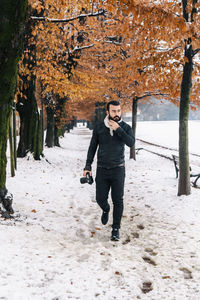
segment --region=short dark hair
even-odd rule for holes
[[[117,106],[120,105],[120,102],[118,101],[111,101],[107,103],[107,111],[109,111],[110,104],[111,105]]]

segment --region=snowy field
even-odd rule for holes
[[[177,183],[173,162],[144,151],[140,151],[136,161],[129,160],[129,150],[126,148],[126,180],[124,201],[125,205],[124,215],[122,220],[121,237],[120,242],[111,242],[110,238],[112,219],[111,215],[107,226],[103,226],[100,221],[101,212],[95,201],[95,186],[81,185],[79,181],[84,166],[91,133],[85,128],[76,128],[61,140],[61,148],[45,149],[45,159],[33,162],[32,158],[18,159],[18,170],[14,178],[10,177],[9,164],[8,169],[7,188],[14,196],[15,220],[1,220],[0,229],[0,240],[1,244],[0,259],[0,299],[9,300],[64,300],[68,299],[95,300],[111,300],[115,299],[132,300],[138,299],[159,300],[200,300],[200,294],[200,189],[192,189],[192,195],[177,197]],[[137,137],[166,146],[178,148],[178,122],[140,122],[137,128]],[[192,121],[190,125],[190,148],[192,152],[200,154],[200,122]],[[137,141],[136,148],[141,145]],[[95,162],[93,170],[95,176]]]
[[[178,141],[179,125],[178,121],[170,121],[168,122],[164,121],[160,121],[154,122],[148,121],[150,122],[138,122],[137,129],[137,137],[144,140],[155,143],[165,146],[178,149]],[[191,153],[200,154],[200,121],[189,121],[189,149]]]

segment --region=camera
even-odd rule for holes
[[[86,177],[84,177],[80,178],[80,183],[83,184],[87,183],[91,185],[93,182],[94,181],[92,175],[91,177],[89,172],[87,172],[86,175]]]

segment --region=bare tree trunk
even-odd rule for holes
[[[50,147],[54,147],[54,133],[55,135],[54,131],[55,127],[54,124],[55,126],[54,115],[54,109],[53,109],[49,107],[46,108],[47,116],[47,127],[45,143],[47,147],[52,148]]]
[[[9,122],[11,109],[9,104],[7,104],[1,105],[0,103],[0,189],[4,189],[5,188],[6,178],[6,169],[7,159],[6,155],[7,143],[8,134],[9,126]]]
[[[96,124],[102,121],[103,121],[106,116],[105,102],[96,102],[95,107],[96,107],[95,110],[95,122],[94,120],[95,124]],[[74,123],[73,124],[72,128],[69,129],[73,129]]]
[[[179,122],[179,179],[178,192],[178,196],[185,195],[189,195],[191,192],[190,181],[189,158],[188,135],[188,125],[189,111],[190,95],[192,87],[193,58],[194,52],[192,46],[192,39],[188,38],[185,42],[185,51],[184,55],[187,60],[185,63],[183,71],[183,76],[181,86],[181,97],[180,101]],[[190,18],[191,17],[191,21],[193,21],[193,14],[197,12],[195,8],[197,1],[193,0],[193,8],[191,12],[191,16],[190,16],[188,8],[188,0],[182,0],[183,16],[186,22],[189,22]]]
[[[54,131],[54,145],[58,147],[60,147],[59,138],[59,131],[56,125],[55,124]]]
[[[16,133],[16,102],[14,102],[13,105],[13,144],[14,158],[14,162],[15,170],[17,170],[17,148]]]
[[[185,62],[181,87],[180,111],[179,116],[179,177],[178,196],[183,195],[188,195],[191,193],[190,180],[189,159],[188,140],[188,124],[189,112],[190,94],[192,86],[192,82],[193,60],[193,55],[192,45],[188,45],[186,42],[185,51],[185,55],[188,59],[188,62]]]
[[[137,116],[137,109],[138,103],[138,99],[137,97],[132,100],[132,128],[134,137],[136,136],[136,132]],[[134,146],[130,148],[130,159],[132,159],[136,160],[135,146],[135,142],[134,145]]]
[[[30,81],[26,81],[26,88],[22,89],[23,93],[23,96],[19,95],[18,94],[17,109],[18,113],[19,111],[20,119],[20,138],[17,151],[17,156],[20,157],[25,157],[26,155],[29,151],[33,153],[34,151],[35,145],[35,141],[36,143],[35,137],[37,129],[38,115],[38,110],[37,103],[35,95],[35,76],[31,75]],[[26,94],[26,98],[24,97]]]
[[[42,128],[43,128],[42,124],[43,120],[41,110],[39,115],[39,113],[36,114],[36,121],[34,133],[33,140],[33,156],[35,160],[40,160],[40,159],[43,154],[43,137]]]
[[[14,177],[15,175],[15,167],[14,152],[13,143],[14,145],[13,140],[13,130],[11,122],[14,120],[12,120],[12,116],[11,114],[11,118],[9,126],[9,137],[10,153],[10,161],[11,173],[11,177]]]
[[[23,24],[24,24],[27,7],[27,0],[1,0],[0,3],[0,69],[0,201],[3,205],[8,214],[14,212],[11,208],[12,201],[7,197],[6,180],[6,168],[7,160],[6,156],[7,142],[9,126],[10,117],[14,95],[16,88],[17,75],[18,67],[18,61],[20,57],[22,51],[23,31]]]

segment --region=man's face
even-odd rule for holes
[[[114,121],[117,122],[120,120],[121,116],[121,109],[120,105],[114,106],[116,105],[110,105],[109,108],[109,113],[107,110],[107,115],[110,117],[108,118]]]

